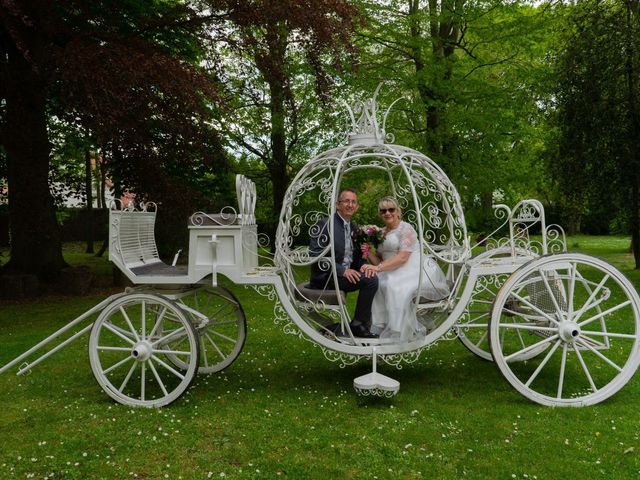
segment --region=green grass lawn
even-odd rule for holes
[[[574,478],[640,478],[640,377],[636,375],[619,393],[602,404],[580,409],[547,408],[525,400],[503,379],[496,366],[469,353],[458,341],[442,341],[423,353],[419,361],[399,370],[383,365],[382,372],[402,382],[400,393],[393,399],[359,398],[352,389],[353,378],[371,371],[366,361],[343,368],[325,359],[322,351],[309,341],[285,334],[273,321],[273,304],[250,289],[228,285],[241,300],[248,319],[248,339],[238,360],[221,373],[198,377],[186,395],[164,409],[136,409],[113,403],[98,386],[89,367],[86,337],[67,347],[22,378],[14,375],[15,369],[0,376],[0,478],[111,479],[304,478],[334,479],[436,478],[547,479]],[[116,290],[103,289],[84,297],[52,297],[0,304],[0,365],[5,363]],[[622,269],[635,285],[640,285],[640,273],[634,270],[627,237],[578,237],[568,239],[569,249],[598,256]],[[110,276],[109,264],[76,251],[66,257],[73,265],[90,263],[102,276]]]

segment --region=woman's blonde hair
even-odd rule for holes
[[[378,207],[381,208],[385,208],[387,205],[395,207],[400,217],[402,216],[402,210],[399,204],[395,198],[391,196],[384,196],[379,200]]]

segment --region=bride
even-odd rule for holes
[[[373,301],[371,333],[376,334],[383,338],[405,341],[427,333],[425,328],[417,320],[414,301],[419,285],[421,267],[420,243],[415,230],[410,224],[401,220],[401,210],[397,201],[392,197],[383,197],[379,202],[379,213],[385,225],[383,229],[384,240],[375,253],[369,253],[368,258],[370,264],[363,265],[361,269],[365,275],[377,274],[379,281],[379,287]],[[422,278],[420,288],[422,297],[432,301],[437,301],[450,294],[444,273],[432,257],[423,256]],[[367,253],[368,247],[363,246],[363,252]]]

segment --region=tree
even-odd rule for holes
[[[229,17],[234,26],[231,35],[225,30],[213,47],[211,55],[215,58],[226,58],[229,67],[219,73],[219,78],[229,99],[226,112],[221,112],[220,127],[228,136],[235,150],[261,162],[267,171],[271,187],[273,214],[266,220],[275,225],[273,219],[281,210],[283,198],[295,168],[296,161],[309,154],[323,121],[322,103],[327,102],[331,84],[328,71],[336,71],[351,63],[352,37],[358,12],[345,0],[271,0],[236,2],[229,10]]]
[[[575,201],[570,205],[573,209],[584,208],[593,210],[604,204],[612,213],[609,219],[615,216],[626,219],[631,236],[636,268],[640,268],[640,50],[640,20],[639,3],[635,0],[590,1],[577,4],[569,10],[567,21],[569,26],[564,36],[564,47],[559,54],[557,95],[558,157],[555,167],[561,187],[567,196]]]
[[[81,124],[94,135],[98,142],[120,153],[122,161],[133,161],[134,152],[138,154],[130,171],[139,178],[147,177],[147,186],[165,175],[147,150],[137,148],[145,138],[139,135],[152,127],[153,134],[164,137],[165,144],[174,141],[184,149],[189,145],[204,145],[203,138],[212,131],[205,127],[206,104],[217,101],[214,88],[198,66],[199,38],[203,31],[204,16],[181,2],[169,0],[125,1],[119,2],[66,0],[54,2],[44,0],[0,1],[0,143],[6,151],[10,217],[12,236],[11,260],[4,270],[36,274],[44,280],[54,277],[64,264],[59,233],[48,182],[51,147],[46,125],[49,116],[56,115],[71,123]],[[214,134],[203,149],[211,161],[221,159],[222,151]]]
[[[540,80],[549,69],[544,60],[550,30],[547,11],[544,7],[533,7],[517,2],[472,2],[465,0],[394,0],[387,2],[363,2],[369,13],[367,26],[361,30],[362,67],[374,83],[391,77],[392,88],[387,88],[397,97],[401,92],[408,101],[395,106],[403,113],[390,116],[390,127],[401,141],[426,153],[442,166],[458,187],[471,218],[471,228],[483,229],[495,195],[500,193],[506,202],[532,194],[543,185],[539,157],[544,138],[543,116],[540,106],[548,93],[540,89]],[[387,95],[387,104],[394,100]]]

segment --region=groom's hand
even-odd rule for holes
[[[350,283],[355,284],[360,280],[360,273],[355,270],[351,269],[346,269],[343,275]]]

